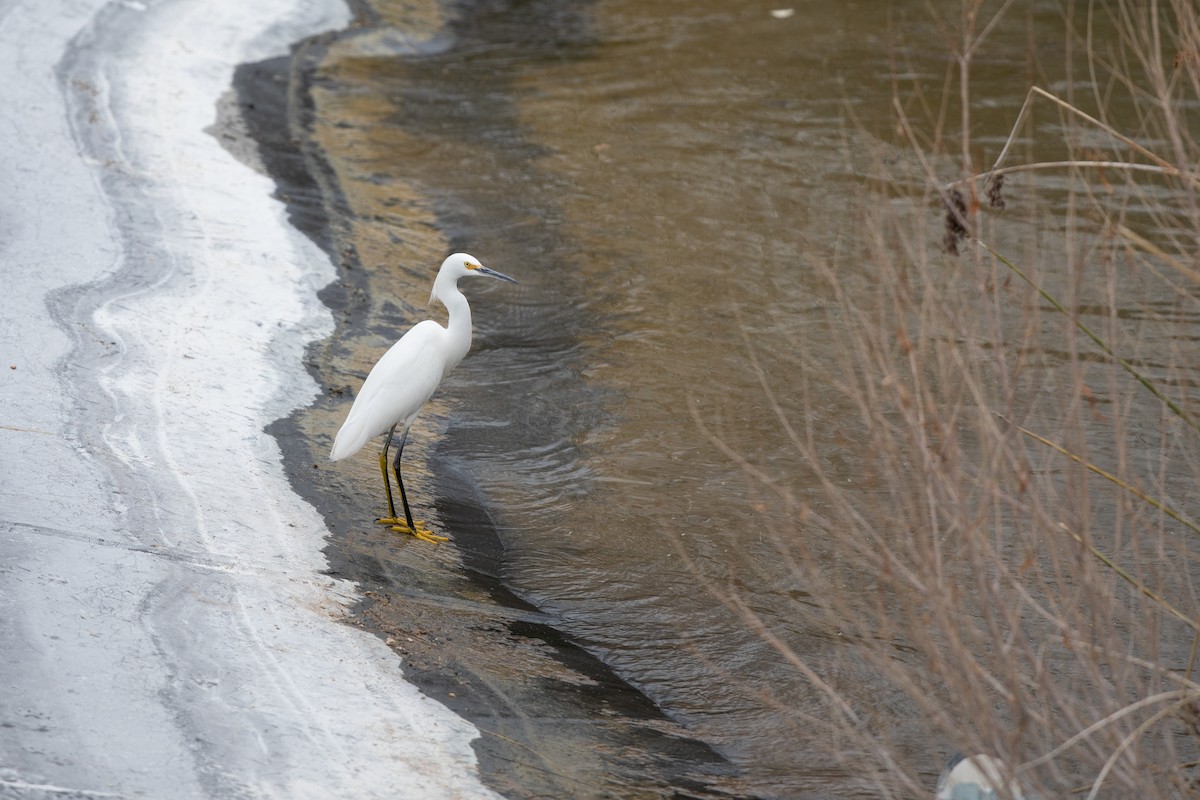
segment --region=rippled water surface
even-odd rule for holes
[[[444,387],[448,428],[431,455],[435,469],[451,467],[476,477],[498,519],[505,551],[502,576],[517,593],[552,614],[564,629],[743,768],[758,792],[786,797],[848,791],[848,776],[813,753],[800,713],[822,713],[822,701],[788,663],[726,601],[734,596],[815,666],[843,655],[838,633],[823,622],[779,542],[801,528],[737,459],[742,456],[801,496],[817,487],[780,421],[809,422],[829,479],[851,485],[861,477],[851,444],[859,431],[856,412],[799,363],[842,364],[846,342],[830,339],[822,322],[832,299],[816,268],[859,250],[855,218],[878,159],[903,150],[891,101],[918,86],[936,100],[952,68],[953,29],[912,4],[807,2],[790,16],[770,14],[779,2],[597,0],[593,2],[464,3],[433,37],[414,37],[407,55],[347,55],[337,68],[373,101],[376,150],[364,167],[393,207],[419,208],[453,245],[520,279],[520,287],[471,286],[477,331],[475,350]],[[1014,121],[1034,72],[1047,83],[1065,79],[1058,3],[1043,3],[1012,14],[994,32],[976,70],[976,144],[996,151]],[[416,302],[425,291],[432,264],[407,267],[402,294]],[[904,704],[897,691],[870,683],[865,676],[858,702]],[[383,245],[378,261],[401,259],[413,232],[399,227]],[[852,684],[855,665],[851,655],[836,662]],[[928,238],[940,237],[937,209],[931,209]],[[915,115],[940,113],[913,100]]]

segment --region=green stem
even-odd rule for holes
[[[1116,563],[1106,554],[1087,541],[1080,535],[1073,532],[1064,523],[1059,523],[1060,527],[1070,536],[1085,547],[1093,556],[1145,596],[1156,602],[1168,612],[1193,630],[1200,633],[1200,624],[1177,609],[1156,592],[1144,584],[1133,575]]]
[[[1200,534],[1200,525],[1184,517],[1169,507],[1118,477],[1087,461],[1080,456],[1045,438],[1023,427],[1018,425],[1017,429],[1026,435],[1052,448],[1061,454],[1075,461],[1100,476],[1122,488],[1195,532]]]
[[[1010,261],[980,240],[974,239],[977,243],[1005,265],[1039,293],[1044,299],[1073,321],[1074,325],[1089,338],[1107,355],[1123,368],[1181,419],[1185,421],[1196,433],[1200,434],[1200,424],[1138,371],[1132,364],[1114,353],[1099,336],[1094,333],[1075,316]]]

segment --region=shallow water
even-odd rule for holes
[[[766,376],[784,419],[811,419],[828,478],[850,486],[860,479],[857,413],[816,377],[799,373],[797,347],[808,363],[838,365],[847,347],[821,324],[832,299],[814,267],[857,249],[853,219],[878,158],[904,161],[891,107],[894,92],[920,106],[912,85],[937,98],[951,66],[952,35],[922,9],[898,9],[875,3],[809,2],[781,19],[766,5],[707,0],[652,3],[600,0],[593,2],[471,3],[402,43],[336,50],[326,64],[346,127],[369,127],[371,140],[352,153],[362,197],[372,196],[388,233],[360,233],[355,241],[364,266],[403,263],[391,278],[390,322],[359,343],[358,376],[423,302],[442,236],[446,250],[464,249],[521,281],[520,286],[470,286],[477,333],[473,352],[445,384],[439,400],[417,429],[411,471],[418,494],[436,494],[438,474],[454,473],[480,489],[504,546],[497,569],[507,586],[744,771],[748,787],[766,796],[853,796],[853,778],[815,753],[799,713],[821,713],[822,702],[788,663],[724,601],[734,595],[813,665],[833,664],[852,678],[857,664],[818,614],[778,541],[797,528],[729,453],[741,454],[803,495],[819,486],[787,437],[761,382]],[[976,142],[994,156],[1021,107],[1032,72],[1046,86],[1066,78],[1058,3],[1041,3],[997,27],[976,70]],[[905,706],[899,691],[871,683],[866,668],[858,702]],[[912,749],[929,748],[931,776],[942,762],[935,745],[916,740]],[[377,5],[400,20],[408,3]],[[926,236],[940,236],[935,209]],[[1048,185],[1049,212],[1060,201]],[[1048,368],[1065,358],[1047,352]]]

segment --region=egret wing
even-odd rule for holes
[[[407,427],[436,389],[444,374],[443,338],[446,332],[438,323],[428,320],[413,327],[382,356],[372,369],[357,396],[346,420],[336,437],[330,460],[339,460],[355,453],[369,440],[386,432],[398,422]]]

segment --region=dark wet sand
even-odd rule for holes
[[[339,89],[339,76],[325,69],[325,60],[340,38],[333,36],[299,44],[293,56],[240,67],[235,82],[239,109],[294,223],[331,255],[340,277],[321,294],[338,321],[334,336],[309,350],[306,367],[324,391],[317,404],[269,427],[279,441],[293,488],[322,514],[331,532],[326,550],[331,574],[356,582],[365,596],[347,622],[377,634],[401,657],[406,678],[480,728],[482,736],[475,744],[485,782],[508,797],[746,797],[729,762],[667,717],[652,702],[556,629],[555,621],[515,596],[503,583],[504,547],[482,492],[438,454],[438,441],[418,440],[405,452],[411,492],[431,494],[450,545],[432,546],[375,526],[382,495],[373,446],[349,461],[331,465],[326,452],[351,396],[384,343],[426,313],[398,299],[426,294],[433,270],[449,248],[436,216],[418,194],[386,177],[386,149],[378,145],[389,133],[373,125],[371,101]],[[340,36],[357,36],[378,17],[360,6],[358,28]],[[436,403],[424,415],[446,423]],[[409,265],[407,270],[380,268],[385,264]]]

